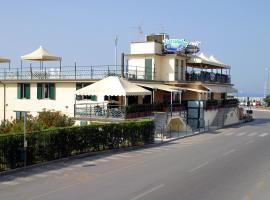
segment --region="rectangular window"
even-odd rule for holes
[[[30,99],[30,83],[18,83],[17,86],[17,98],[20,99]]]
[[[19,111],[15,111],[16,115],[16,120],[21,120],[23,117],[23,112]]]
[[[184,60],[181,60],[181,80],[185,80],[185,71]]]
[[[175,67],[174,72],[175,76],[173,77],[175,77],[175,81],[179,80],[179,69],[178,71],[179,67],[179,60],[177,59],[175,59]]]
[[[76,98],[76,100],[86,100],[97,101],[97,97],[94,95],[77,95]],[[78,90],[91,84],[92,83],[76,83],[76,90]]]
[[[145,80],[153,80],[153,76],[152,67],[153,64],[152,59],[145,59]]]
[[[37,99],[50,99],[55,100],[56,96],[55,91],[55,84],[53,83],[38,83],[37,86]]]

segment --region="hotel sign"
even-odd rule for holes
[[[164,50],[168,52],[178,52],[183,50],[188,46],[189,42],[188,42],[184,39],[166,39],[163,41],[164,45]]]

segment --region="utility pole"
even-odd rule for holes
[[[267,77],[264,88],[264,98],[267,96],[269,91],[268,92],[269,88],[268,90],[269,82],[269,69],[268,68],[264,69],[266,70],[267,76]]]
[[[26,137],[27,127],[27,112],[24,112],[24,167],[26,167],[27,163],[27,141]]]
[[[118,36],[116,35],[114,40],[115,46],[115,72],[117,75],[117,52],[118,40]]]

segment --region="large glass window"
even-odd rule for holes
[[[17,98],[20,99],[30,99],[30,84],[28,83],[18,83],[17,86]]]

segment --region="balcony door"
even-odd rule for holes
[[[152,59],[145,59],[145,79],[148,80],[152,80],[153,76],[152,78]]]

